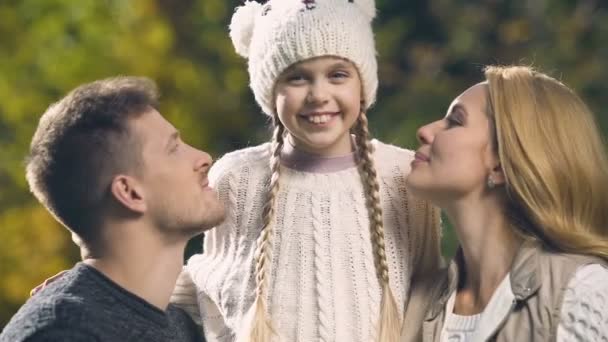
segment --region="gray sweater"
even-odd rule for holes
[[[170,305],[166,311],[161,310],[119,286],[96,269],[83,263],[79,263],[64,275],[27,301],[15,315],[4,329],[0,337],[0,342],[41,341],[165,341],[203,341],[199,327],[180,309]]]

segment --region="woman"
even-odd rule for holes
[[[578,96],[559,81],[526,67],[487,67],[485,71],[486,81],[471,87],[454,100],[444,118],[418,129],[420,144],[406,185],[417,196],[429,200],[444,210],[455,228],[460,247],[447,273],[432,281],[431,303],[422,327],[423,341],[574,341],[605,341],[608,337],[608,270],[605,265],[608,255],[608,164],[603,143],[591,113]]]

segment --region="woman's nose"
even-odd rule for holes
[[[434,136],[433,123],[432,123],[419,127],[416,133],[418,141],[422,144],[431,144],[433,141]]]

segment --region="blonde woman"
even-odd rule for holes
[[[227,154],[212,167],[210,178],[227,208],[228,216],[225,223],[205,235],[204,253],[190,258],[172,301],[189,309],[195,317],[200,315],[207,341],[354,341],[397,341],[412,279],[422,273],[436,271],[440,259],[438,243],[438,213],[425,202],[411,199],[405,188],[405,178],[413,152],[370,139],[366,113],[375,100],[377,85],[377,66],[371,22],[375,12],[372,0],[270,0],[264,6],[250,1],[236,10],[229,28],[237,52],[247,58],[251,86],[257,102],[272,122],[274,132],[271,142]]]
[[[453,101],[444,118],[420,128],[418,134],[420,144],[407,183],[408,188],[417,196],[431,201],[444,210],[455,228],[461,246],[446,275],[438,278],[429,298],[431,304],[422,327],[423,341],[603,341],[608,340],[608,270],[605,265],[608,254],[608,164],[604,147],[592,114],[578,96],[561,82],[527,67],[488,67],[485,71],[486,81],[471,87]]]

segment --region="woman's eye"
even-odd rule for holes
[[[451,117],[447,117],[446,120],[447,120],[447,124],[448,128],[450,128],[456,126],[461,126],[462,124],[456,119]]]

